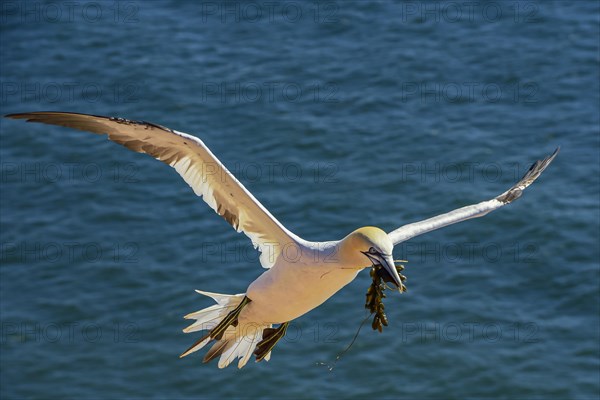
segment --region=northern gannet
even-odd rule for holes
[[[109,139],[134,151],[148,154],[173,167],[200,197],[239,232],[246,234],[260,253],[260,264],[267,270],[248,286],[246,293],[227,295],[201,291],[196,292],[213,298],[217,304],[184,316],[195,321],[184,332],[209,331],[179,357],[188,355],[201,349],[210,342],[215,342],[204,357],[205,363],[219,356],[218,368],[224,368],[238,358],[238,368],[242,368],[254,353],[257,361],[269,360],[273,347],[285,334],[289,322],[317,307],[353,280],[362,269],[375,266],[387,273],[387,278],[402,292],[404,288],[403,277],[397,271],[392,255],[394,246],[411,238],[442,227],[472,218],[480,217],[519,198],[523,190],[536,180],[557,155],[558,148],[550,156],[534,163],[521,180],[508,190],[493,199],[465,207],[428,219],[403,226],[389,233],[375,227],[361,227],[340,240],[325,242],[313,242],[302,239],[287,229],[233,176],[200,139],[194,136],[151,123],[110,117],[64,112],[32,112],[6,115],[10,118],[63,126],[100,134],[107,134]]]

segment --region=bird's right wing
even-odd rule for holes
[[[274,264],[284,245],[299,239],[289,231],[263,206],[213,154],[199,138],[158,125],[142,121],[135,121],[119,118],[64,112],[31,112],[27,113],[5,115],[7,118],[24,119],[28,122],[36,122],[68,127],[100,134],[107,134],[109,139],[131,150],[149,155],[173,167],[191,187],[195,193],[239,232],[245,233],[251,240],[254,246],[261,251],[260,261],[263,267],[269,268]]]
[[[522,195],[522,191],[537,179],[546,168],[554,159],[559,151],[558,147],[551,155],[534,163],[520,181],[513,185],[510,189],[493,199],[476,204],[467,206],[418,222],[405,225],[387,234],[395,245],[422,234],[453,224],[473,218],[481,217],[492,211],[510,203],[518,198]]]

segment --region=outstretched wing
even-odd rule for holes
[[[117,118],[65,112],[32,112],[6,115],[6,117],[16,119],[25,119],[29,122],[37,122],[68,127],[100,134],[107,134],[109,139],[134,151],[147,154],[173,167],[191,187],[198,196],[202,197],[207,204],[228,222],[239,232],[245,233],[251,240],[254,246],[261,251],[260,261],[263,267],[269,268],[274,264],[283,245],[298,238],[284,227],[226,168],[212,153],[202,141],[194,136],[151,123]]]
[[[473,218],[481,217],[492,211],[512,202],[522,195],[522,191],[537,179],[546,168],[554,159],[559,151],[558,147],[551,155],[541,160],[535,162],[521,180],[505,192],[493,199],[476,204],[463,207],[447,213],[418,222],[405,225],[389,233],[388,235],[394,244],[398,244],[414,237],[446,226]]]

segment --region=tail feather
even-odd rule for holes
[[[203,291],[199,290],[195,290],[196,292],[205,296],[213,298],[219,305],[226,305],[230,304],[233,300],[237,299],[237,305],[244,298],[245,294],[228,295],[211,292]]]
[[[197,321],[184,329],[183,332],[187,333],[212,329],[231,311],[235,308],[237,304],[227,306],[215,305],[199,311],[184,316],[185,319],[194,319]]]
[[[182,358],[188,355],[201,349],[207,344],[211,341],[211,340],[210,336],[206,335],[197,341],[189,348],[178,357]]]
[[[230,308],[230,307],[217,304],[210,307],[191,313],[188,314],[183,317],[186,319],[200,319],[204,317],[206,319],[205,314],[213,313],[224,308]]]
[[[244,325],[240,324],[236,326],[230,325],[219,340],[210,348],[204,357],[203,362],[208,362],[220,356],[218,367],[223,369],[232,363],[235,359],[239,359],[238,368],[244,367],[252,355],[256,346],[262,339],[264,329],[272,325]],[[183,318],[190,319],[197,320],[182,331],[186,333],[212,329],[222,321],[232,311],[241,303],[246,294],[227,295],[196,290],[200,294],[213,298],[217,304],[201,310],[188,314]],[[184,357],[203,348],[214,339],[207,335],[201,338],[179,357]]]
[[[227,343],[227,341],[221,340],[213,344],[213,345],[204,356],[203,361],[205,363],[209,362],[215,358],[221,355]]]
[[[242,353],[238,351],[245,338],[243,335],[239,337],[235,338],[228,341],[219,360],[218,367],[223,368],[227,367],[233,360],[235,358],[240,358],[242,355]]]
[[[219,368],[225,368],[236,359],[240,359],[238,363],[238,368],[242,368],[252,356],[257,345],[262,339],[262,333],[265,327],[254,328],[254,327],[250,329],[253,332],[244,332],[244,334],[239,334],[236,338],[230,339],[227,346],[223,350],[221,357],[218,364]]]
[[[244,298],[244,294],[230,295],[225,295],[197,290],[195,291],[198,293],[213,298],[218,304],[209,307],[186,315],[183,317],[186,319],[196,319],[194,323],[183,330],[184,333],[187,333],[204,330],[209,330],[213,328],[231,311],[237,307]]]
[[[262,339],[262,330],[257,329],[252,338],[244,343],[246,344],[246,349],[240,349],[240,354],[244,354],[238,363],[238,368],[241,368],[246,365],[246,364],[252,355],[257,345]]]

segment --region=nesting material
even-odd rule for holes
[[[388,286],[387,283],[391,283],[395,286],[393,279],[387,271],[380,265],[373,265],[370,271],[372,282],[366,294],[366,299],[365,308],[369,310],[371,314],[374,314],[372,325],[373,330],[377,330],[382,333],[383,326],[388,326],[388,320],[385,311],[383,300],[386,296],[384,292]],[[404,270],[404,266],[400,264],[395,264],[395,267],[401,279],[402,284],[398,289],[401,293],[406,291],[407,289],[404,283],[406,281],[406,277],[400,273]]]

